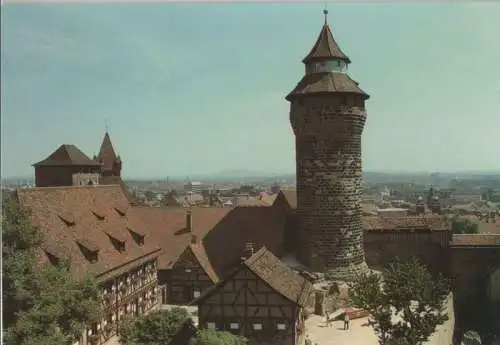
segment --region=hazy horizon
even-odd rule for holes
[[[247,171],[248,175],[247,176],[243,170],[231,175],[230,172],[223,171],[201,174],[203,173],[197,173],[181,175],[153,176],[135,177],[137,176],[125,176],[124,180],[162,180],[166,179],[178,181],[181,180],[189,180],[217,178],[234,178],[249,177],[263,178],[280,177],[288,175],[293,176],[296,172],[287,172],[267,173],[256,171]],[[429,176],[433,174],[438,174],[447,176],[452,175],[484,176],[500,176],[500,169],[498,170],[486,170],[442,171],[435,172],[429,171],[369,171],[363,170],[364,174],[398,175],[402,177],[410,175],[424,175]],[[2,176],[2,180],[30,179],[34,179],[34,174],[27,176]]]
[[[294,137],[289,124],[289,106],[284,97],[304,75],[302,59],[312,47],[323,23],[323,3],[164,3],[160,4],[3,4],[1,16],[1,103],[1,176],[33,176],[32,164],[45,158],[62,144],[75,144],[90,157],[98,152],[107,122],[112,141],[123,161],[123,177],[143,179],[171,176],[209,175],[228,170],[264,171],[273,174],[293,174],[295,161]],[[420,171],[498,171],[500,70],[500,22],[496,17],[500,4],[486,2],[344,3],[329,3],[329,22],[336,40],[352,61],[349,73],[371,97],[367,102],[368,117],[362,141],[364,170],[402,173]]]

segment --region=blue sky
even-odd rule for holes
[[[211,173],[223,170],[245,169],[278,173],[294,171],[294,139],[289,123],[289,105],[284,98],[300,79],[304,72],[301,60],[311,48],[321,28],[323,4],[231,3],[71,5],[2,5],[1,76],[1,142],[2,176],[31,176],[31,164],[44,158],[63,143],[75,144],[90,156],[98,151],[107,120],[112,141],[124,161],[124,177],[159,177]],[[336,40],[351,59],[350,74],[371,97],[367,104],[368,117],[363,138],[364,170],[418,171],[500,170],[499,152],[500,140],[500,5],[493,2],[407,3],[329,3],[329,21]]]

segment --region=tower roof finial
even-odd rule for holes
[[[325,1],[325,7],[323,11],[324,16],[325,20],[325,23],[323,24],[327,25],[327,18],[328,14],[327,5]]]
[[[105,123],[105,133],[108,133],[108,122],[106,118]]]

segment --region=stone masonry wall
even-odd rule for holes
[[[292,101],[290,119],[296,138],[297,211],[299,236],[304,246],[299,254],[301,260],[318,270],[324,270],[337,279],[349,279],[355,273],[366,268],[363,246],[363,231],[361,219],[362,214],[360,205],[362,176],[361,141],[366,115],[361,95],[330,94],[326,96],[317,96]],[[345,106],[345,104],[355,104],[359,106]]]
[[[381,231],[365,231],[364,236],[364,246],[367,264],[370,268],[379,269],[394,261],[397,257],[402,260],[406,260],[412,257],[418,258],[420,262],[428,267],[432,273],[442,273],[447,276],[450,274],[449,269],[450,260],[449,249],[449,244],[451,233],[447,231],[436,231],[438,232],[426,231],[392,230],[383,230]]]

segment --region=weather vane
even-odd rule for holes
[[[105,120],[105,131],[107,134],[108,130],[108,122],[106,118]]]
[[[325,20],[325,25],[327,25],[327,18],[328,12],[327,7],[327,3],[325,0],[323,14],[324,14]]]

